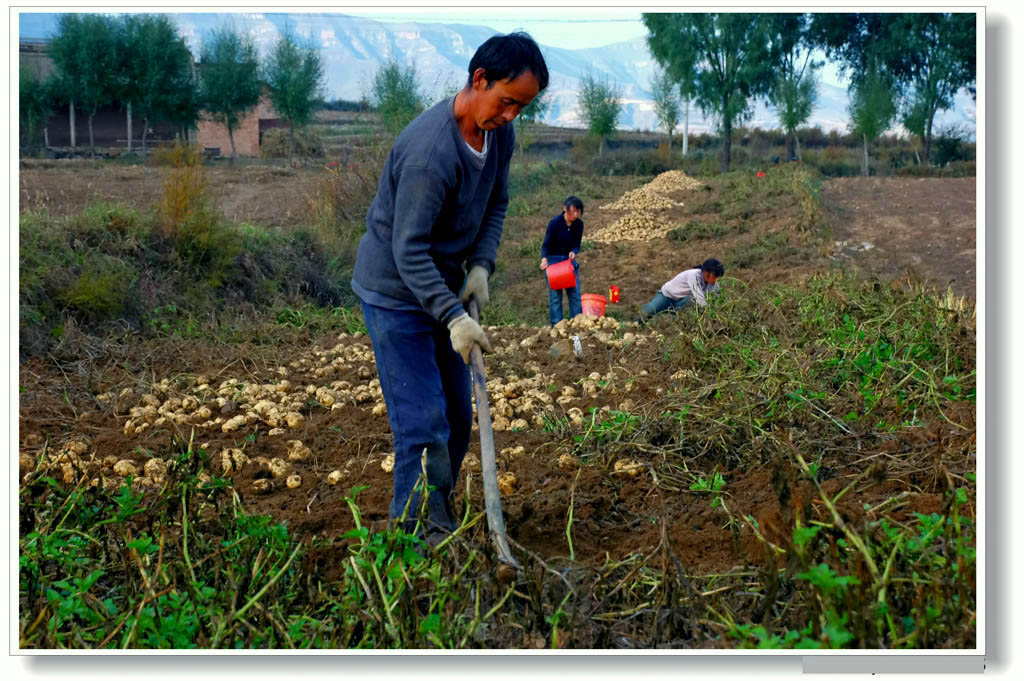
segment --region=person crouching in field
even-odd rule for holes
[[[469,61],[467,82],[457,94],[432,106],[407,125],[394,142],[381,173],[378,188],[366,218],[367,230],[359,243],[351,286],[360,299],[394,441],[393,495],[388,513],[393,521],[404,519],[403,530],[410,531],[422,520],[428,542],[433,543],[459,526],[453,507],[455,485],[471,438],[473,415],[469,364],[472,348],[492,349],[482,327],[466,313],[463,303],[475,298],[481,309],[489,302],[488,277],[493,273],[508,203],[510,162],[516,145],[512,122],[548,83],[548,70],[538,45],[525,32],[489,37]],[[420,478],[423,473],[430,491],[426,518],[419,517]]]
[[[655,315],[668,310],[681,310],[692,301],[701,306],[706,305],[708,295],[712,293],[717,294],[721,291],[717,279],[724,275],[724,267],[717,259],[709,258],[699,265],[681,272],[664,284],[649,302],[642,307],[638,322],[644,322]]]
[[[541,250],[542,257],[539,270],[545,271],[548,266],[567,260],[572,261],[576,283],[574,287],[564,289],[569,303],[569,316],[572,318],[582,313],[579,271],[579,265],[576,259],[581,247],[584,224],[581,216],[584,209],[583,203],[577,196],[568,196],[563,205],[563,212],[549,221]],[[554,290],[549,287],[549,317],[552,327],[563,319],[562,294],[563,290]]]

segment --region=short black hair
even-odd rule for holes
[[[724,267],[721,262],[714,258],[709,258],[697,267],[706,273],[713,274],[716,278],[724,276]]]
[[[538,81],[540,92],[547,87],[549,76],[545,61],[538,46],[529,34],[522,32],[514,32],[509,34],[492,36],[479,47],[469,63],[467,85],[472,86],[473,75],[478,68],[485,68],[485,78],[489,86],[496,80],[514,79],[527,70],[531,71]]]
[[[564,205],[567,208],[571,206],[574,207],[582,214],[584,210],[584,205],[582,201],[577,197],[573,195],[569,195],[565,200]]]

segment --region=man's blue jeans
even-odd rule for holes
[[[362,302],[362,311],[372,343],[380,382],[394,439],[395,461],[393,473],[393,496],[389,511],[391,519],[401,518],[405,514],[410,521],[415,519],[419,510],[419,489],[414,489],[424,469],[420,459],[426,449],[426,482],[435,488],[428,496],[429,519],[424,519],[426,528],[440,527],[451,532],[459,525],[448,498],[454,491],[460,468],[471,438],[472,420],[472,388],[469,368],[452,347],[448,328],[423,311],[390,310]],[[407,522],[404,528],[411,529],[415,522]]]
[[[673,309],[680,310],[684,308],[690,301],[690,297],[686,296],[677,300],[668,297],[658,291],[652,299],[642,307],[641,312],[642,318],[648,318],[665,311]]]
[[[576,279],[576,286],[572,288],[557,290],[548,289],[549,293],[549,316],[550,322],[553,326],[563,319],[562,294],[564,290],[569,303],[569,311],[570,319],[582,313],[580,281],[578,264],[574,261],[574,271]],[[565,256],[552,255],[547,257],[549,266],[569,259]]]

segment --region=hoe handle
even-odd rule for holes
[[[518,569],[519,565],[512,555],[507,542],[496,472],[496,459],[493,434],[486,388],[486,380],[482,352],[475,344],[471,352],[471,369],[474,395],[476,400],[481,447],[481,464],[487,521],[489,529],[496,546],[499,559],[504,563]],[[468,304],[468,312],[473,321],[478,321],[479,307],[476,298],[472,297]]]

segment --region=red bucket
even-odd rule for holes
[[[576,287],[576,280],[573,262],[569,260],[565,260],[558,263],[550,265],[545,270],[550,288],[553,290],[561,290]]]
[[[607,300],[604,296],[597,294],[583,294],[581,297],[582,311],[584,315],[587,315],[600,317],[604,316]]]

